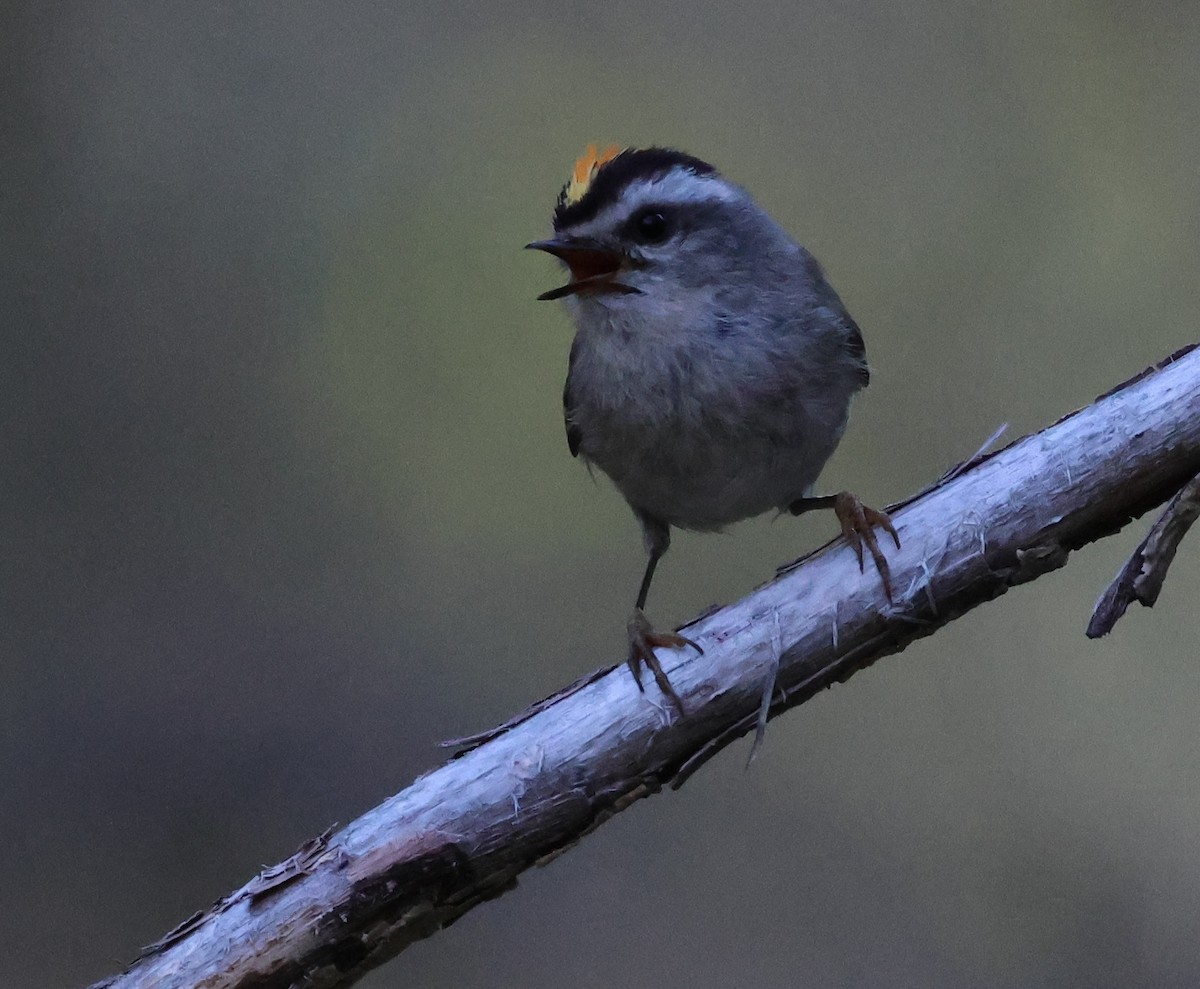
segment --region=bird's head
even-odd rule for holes
[[[712,165],[679,151],[665,148],[596,150],[594,146],[576,164],[571,177],[560,193],[553,217],[554,237],[527,245],[563,260],[571,275],[568,283],[542,294],[539,299],[573,298],[583,304],[593,301],[607,307],[639,307],[687,303],[690,297],[711,297],[719,286],[739,279],[782,233],[743,190],[722,178]]]

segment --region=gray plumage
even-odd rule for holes
[[[774,509],[784,509],[808,493],[845,429],[850,399],[868,380],[861,334],[813,257],[795,242],[743,191],[718,179],[690,177],[700,187],[720,182],[723,199],[686,201],[675,209],[676,232],[662,246],[621,243],[621,223],[647,203],[663,205],[667,192],[650,183],[629,187],[609,223],[609,240],[591,224],[591,235],[645,264],[620,274],[621,281],[639,293],[588,293],[567,297],[577,326],[563,403],[571,450],[606,473],[638,514],[684,529],[711,530]]]

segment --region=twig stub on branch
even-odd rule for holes
[[[1147,535],[1134,551],[1097,603],[1086,631],[1089,638],[1097,638],[1109,633],[1131,604],[1136,601],[1146,607],[1154,607],[1180,543],[1200,514],[1200,474],[1190,480],[1170,501]]]

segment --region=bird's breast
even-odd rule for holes
[[[681,528],[712,529],[785,505],[808,491],[844,429],[849,391],[839,398],[815,393],[795,362],[776,356],[759,344],[743,346],[727,333],[662,334],[615,321],[594,333],[582,329],[576,340],[571,371],[571,422],[580,432],[580,454],[607,474],[632,506]]]

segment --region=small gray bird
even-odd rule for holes
[[[900,543],[888,515],[866,507],[849,493],[812,498],[811,487],[844,433],[851,397],[869,382],[862,335],[812,255],[798,244],[742,189],[721,177],[712,165],[674,149],[609,149],[599,155],[594,146],[578,161],[556,204],[553,238],[528,244],[566,262],[570,281],[538,298],[566,299],[577,326],[563,398],[569,450],[609,475],[642,525],[648,560],[629,625],[628,664],[640,689],[642,664],[650,668],[662,692],[683,709],[655,655],[655,647],[700,647],[680,635],[654,631],[643,611],[656,565],[670,545],[670,528],[711,531],[772,509],[798,514],[816,508],[833,508],[862,565],[865,543],[891,598],[888,567],[872,528],[879,525]]]

